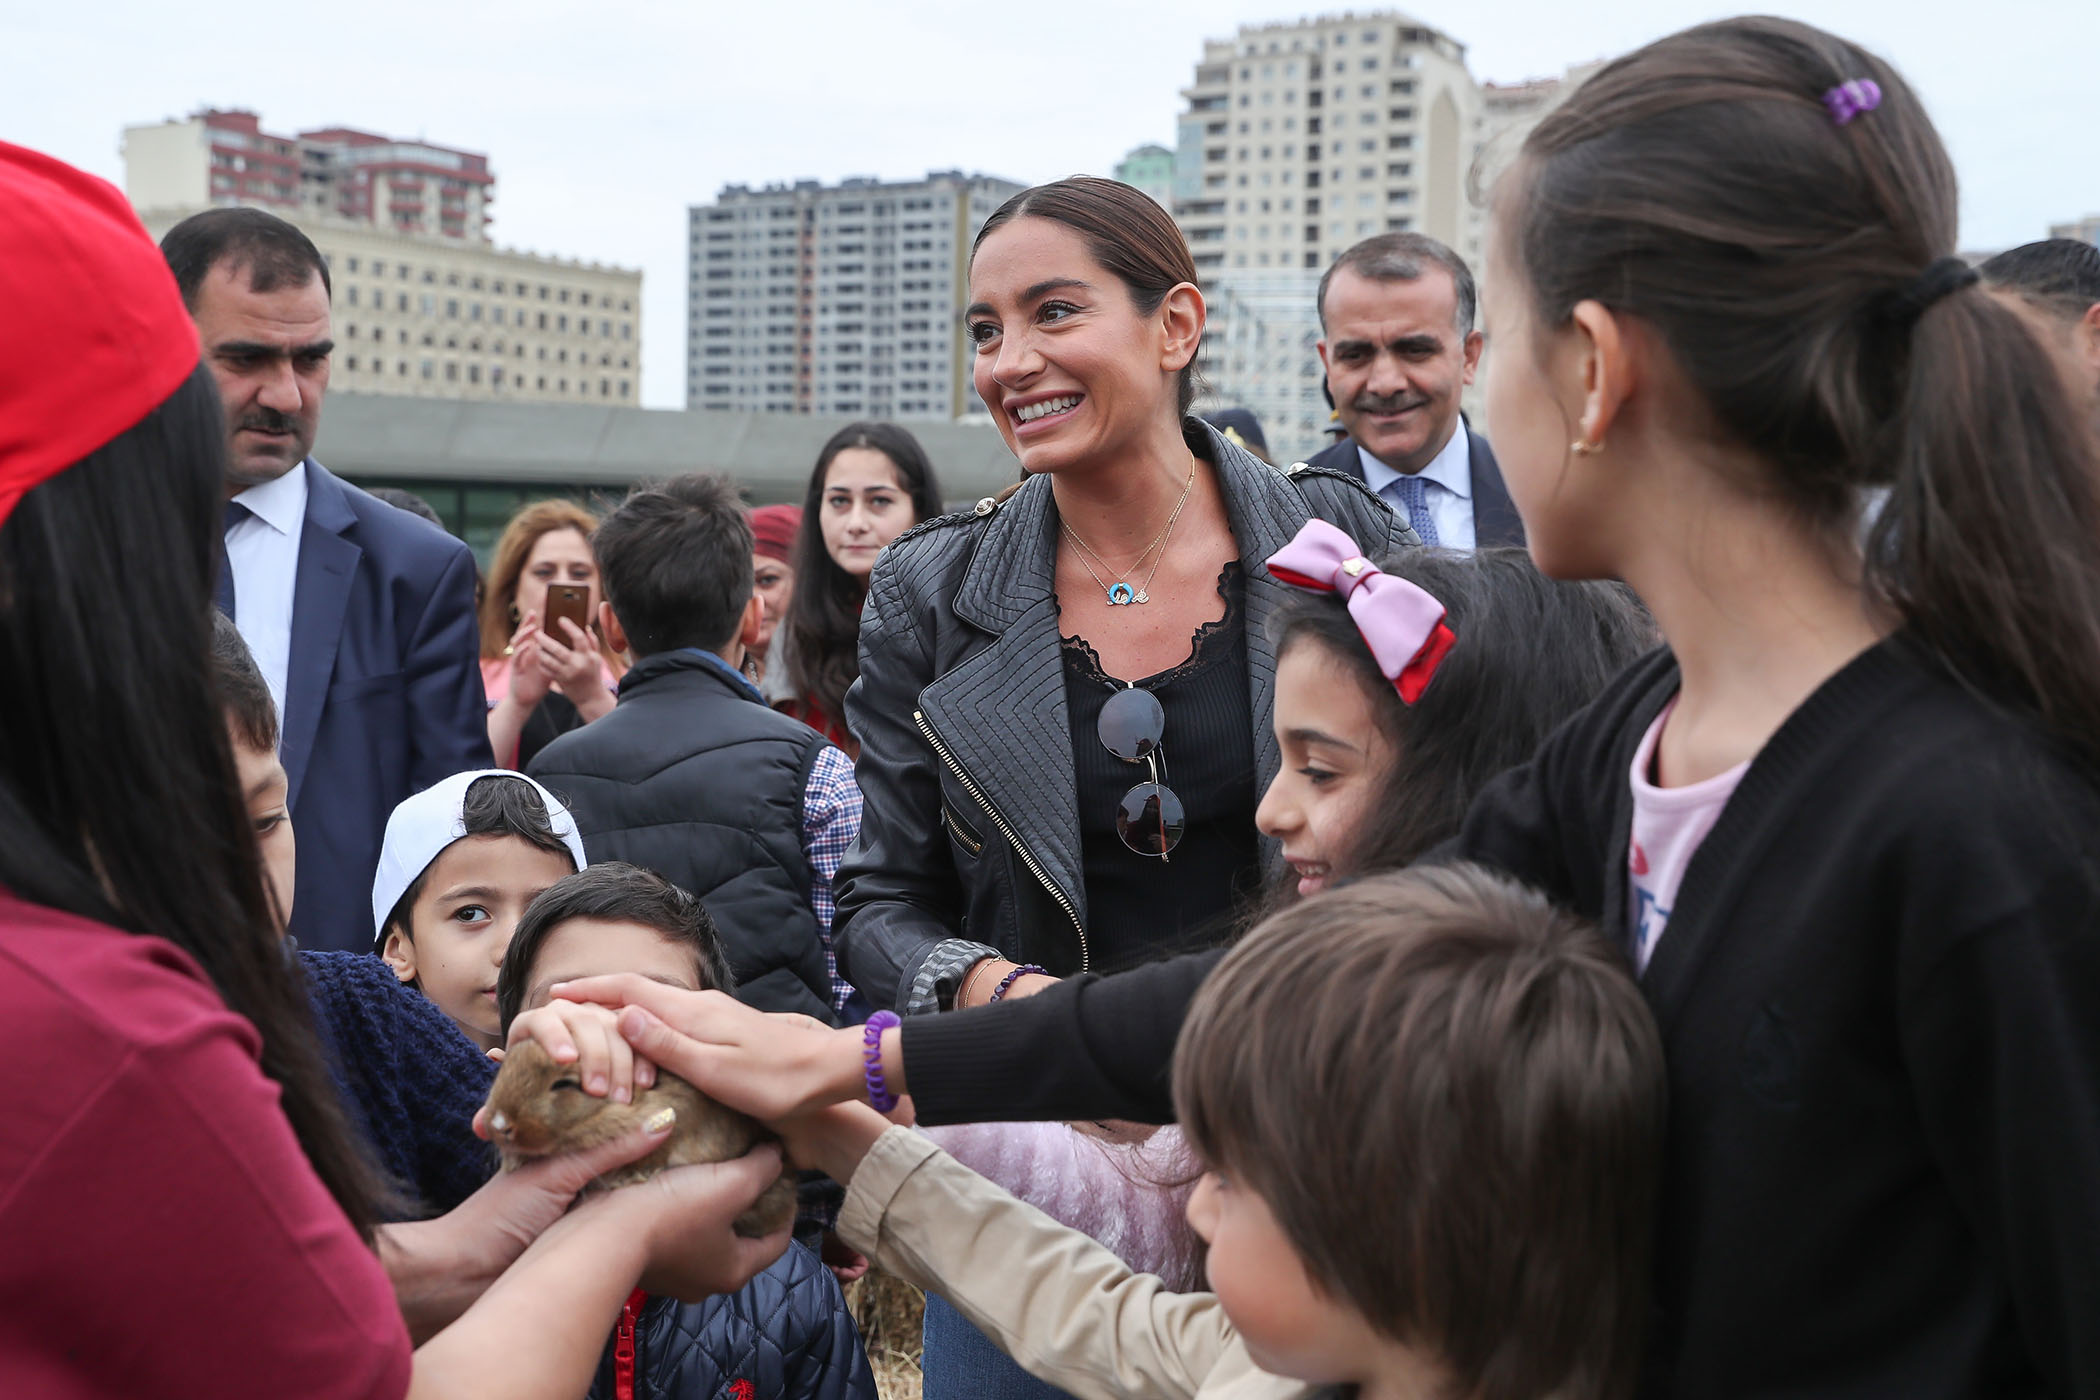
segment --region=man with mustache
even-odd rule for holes
[[[1459,549],[1524,544],[1523,528],[1487,442],[1467,426],[1458,408],[1463,387],[1472,382],[1483,340],[1474,327],[1476,292],[1472,274],[1460,256],[1438,241],[1415,233],[1390,233],[1369,238],[1344,252],[1321,280],[1317,298],[1323,336],[1317,347],[1326,371],[1327,387],[1347,436],[1311,459],[1310,464],[1358,476],[1407,518],[1427,545]]]
[[[330,271],[310,240],[286,221],[254,208],[221,208],[194,215],[170,229],[161,246],[200,336],[204,358],[219,385],[225,416],[227,521],[218,599],[251,649],[281,716],[280,756],[301,848],[290,930],[309,949],[362,949],[370,945],[369,896],[387,816],[401,799],[457,771],[491,767],[474,611],[474,562],[464,543],[340,480],[310,456],[330,374]]]

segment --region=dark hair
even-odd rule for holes
[[[1951,162],[1915,93],[1887,63],[1806,23],[1747,17],[1687,29],[1606,66],[1545,117],[1527,138],[1501,214],[1542,328],[1559,328],[1586,298],[1652,325],[1704,400],[1716,432],[1762,458],[1777,490],[1835,542],[1850,542],[1863,488],[1889,488],[1865,550],[1866,586],[1963,683],[2037,719],[2088,764],[2100,764],[2100,504],[2087,429],[2046,349],[2010,309],[1987,295],[1956,289],[1918,313],[1915,289],[1925,271],[1955,248],[1956,184]],[[1877,108],[1839,126],[1823,101],[1828,89],[1852,79],[1872,80],[1883,94]]]
[[[1056,222],[1081,236],[1092,258],[1123,283],[1140,315],[1154,314],[1175,285],[1198,285],[1200,277],[1180,228],[1157,202],[1128,184],[1099,177],[1075,176],[1025,190],[1009,198],[983,224],[972,243],[971,262],[987,238],[1003,225],[1026,215]],[[1178,379],[1178,413],[1186,417],[1198,396],[1199,380],[1193,355]]]
[[[471,782],[462,797],[461,816],[463,830],[460,838],[491,836],[514,837],[573,863],[574,854],[553,828],[551,816],[534,785],[517,776],[491,775]],[[414,942],[413,907],[425,886],[430,871],[427,865],[409,884],[388,914],[384,930]]]
[[[186,305],[194,311],[199,290],[213,268],[224,262],[230,273],[247,268],[250,289],[258,293],[301,287],[318,274],[326,296],[332,298],[332,284],[327,263],[310,239],[294,225],[266,211],[246,206],[205,210],[180,221],[163,236],[160,245]]]
[[[211,667],[213,589],[219,566],[225,438],[216,383],[201,365],[169,398],[132,428],[26,494],[0,528],[0,673],[19,681],[0,688],[0,883],[26,901],[175,944],[198,964],[230,1011],[256,1026],[261,1071],[278,1084],[284,1113],[316,1174],[361,1234],[370,1240],[378,1179],[348,1124],[317,1045],[305,984],[280,940]]]
[[[752,532],[734,480],[723,474],[690,474],[636,487],[598,527],[591,540],[605,595],[637,658],[688,647],[717,652],[732,640],[753,589]]]
[[[532,968],[547,937],[563,922],[579,918],[636,923],[654,930],[670,943],[688,946],[694,953],[701,990],[735,991],[735,983],[718,929],[700,900],[655,872],[623,862],[606,860],[562,879],[536,897],[520,918],[499,973],[496,1001],[502,1030],[506,1036],[530,988]]]
[[[1315,645],[1345,667],[1366,696],[1396,756],[1366,808],[1373,816],[1337,863],[1339,873],[1383,871],[1407,865],[1456,833],[1473,799],[1494,776],[1527,760],[1553,730],[1597,695],[1614,675],[1660,640],[1652,620],[1631,590],[1616,582],[1559,582],[1542,576],[1521,547],[1467,553],[1414,549],[1381,562],[1382,570],[1419,586],[1442,602],[1457,640],[1414,705],[1405,705],[1378,667],[1340,597],[1292,591],[1273,623],[1279,660],[1298,646]],[[1274,898],[1285,903],[1295,898],[1295,886],[1286,880]]]
[[[1464,259],[1442,242],[1418,233],[1396,232],[1372,236],[1345,250],[1323,274],[1316,295],[1316,308],[1323,330],[1325,326],[1325,300],[1335,273],[1345,268],[1375,282],[1414,281],[1422,277],[1425,263],[1441,267],[1452,279],[1456,297],[1455,326],[1462,338],[1473,333],[1477,309],[1476,281]]]
[[[1978,271],[1987,284],[2013,291],[2026,300],[2062,318],[2074,320],[2084,316],[2100,299],[2100,246],[2072,239],[2052,239],[2026,244],[2001,253],[1979,264]]]
[[[433,507],[421,496],[401,488],[386,486],[376,486],[368,489],[368,493],[376,499],[424,520],[442,530],[446,528],[444,522]]]
[[[232,620],[214,608],[212,612],[211,658],[213,675],[226,719],[247,747],[258,752],[275,753],[280,733],[279,719],[273,698],[251,652]]]
[[[1665,1090],[1661,1038],[1622,957],[1592,928],[1530,890],[1478,867],[1452,864],[1383,875],[1330,890],[1269,918],[1226,957],[1198,991],[1172,1059],[1176,1116],[1200,1157],[1264,1199],[1317,1285],[1447,1372],[1449,1394],[1476,1400],[1605,1400],[1632,1395],[1651,1290],[1648,1261],[1664,1127]]]
[[[807,484],[795,550],[795,585],[787,616],[789,681],[797,699],[810,699],[833,723],[844,725],[844,695],[859,675],[858,636],[867,580],[847,573],[829,554],[822,537],[821,514],[826,476],[833,461],[841,451],[855,448],[877,450],[890,460],[914,510],[914,524],[943,514],[940,490],[931,462],[915,437],[905,429],[892,423],[856,422],[835,433],[822,447]]]

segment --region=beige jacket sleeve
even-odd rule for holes
[[[1255,1372],[1214,1294],[1170,1294],[1156,1277],[1135,1274],[1107,1249],[1031,1207],[954,1161],[924,1137],[893,1126],[872,1147],[852,1179],[837,1227],[840,1236],[894,1274],[939,1293],[1029,1372],[1083,1400],[1188,1400],[1225,1382],[1256,1380],[1257,1392],[1292,1394],[1301,1388]]]

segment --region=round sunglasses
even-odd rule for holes
[[[1096,727],[1101,741],[1108,751],[1126,762],[1146,764],[1150,779],[1132,786],[1119,801],[1116,817],[1117,832],[1127,848],[1140,855],[1165,861],[1184,835],[1186,819],[1182,800],[1161,780],[1165,762],[1162,745],[1165,716],[1162,705],[1152,693],[1133,684],[1114,692],[1104,705]]]

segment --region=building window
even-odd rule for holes
[[[346,291],[346,302],[348,305],[355,306],[359,304],[359,289],[355,286],[351,286]]]

